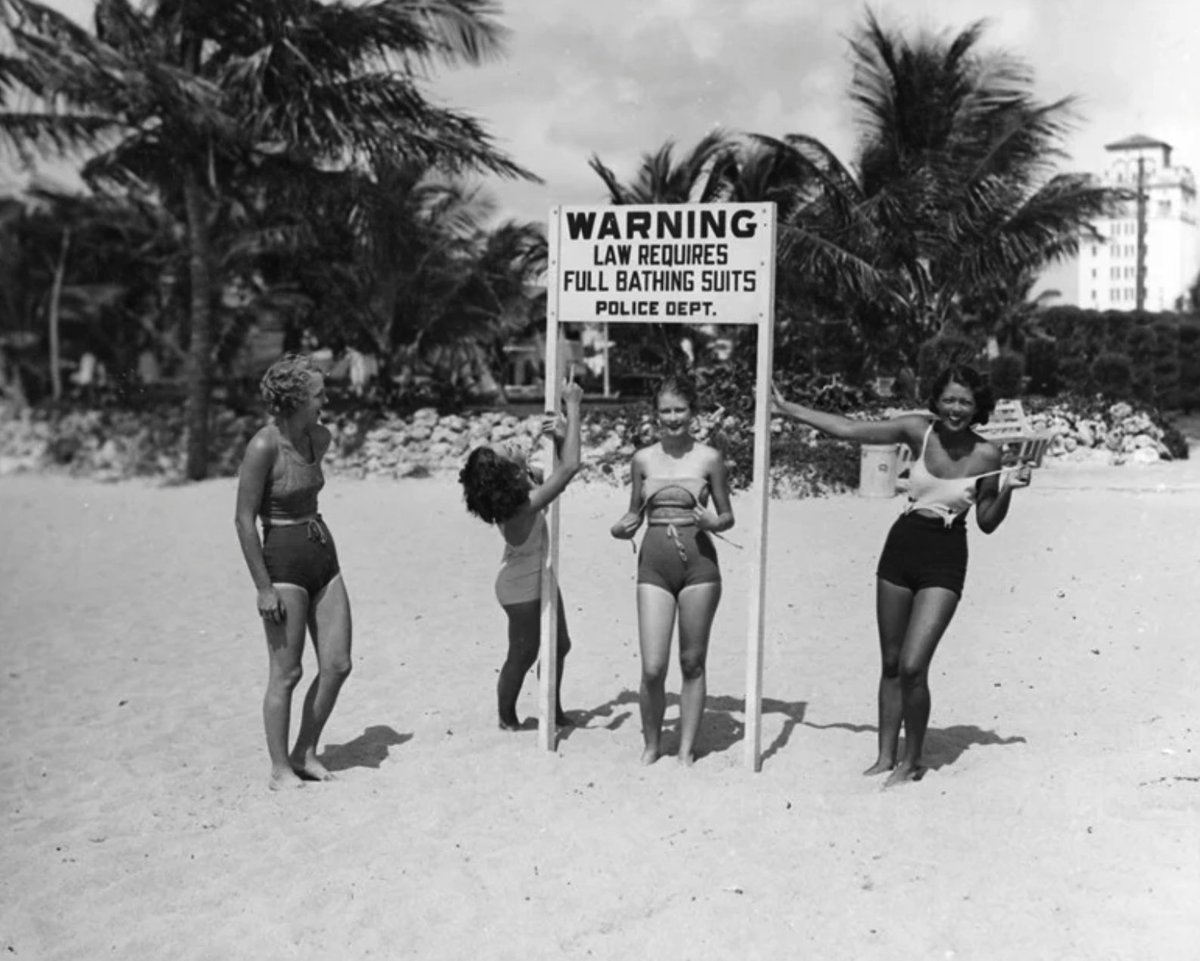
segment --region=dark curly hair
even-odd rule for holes
[[[267,369],[260,382],[260,394],[271,414],[286,417],[301,407],[310,397],[310,374],[317,371],[307,354],[289,353],[279,358]]]
[[[697,413],[699,400],[698,390],[693,379],[685,374],[672,373],[665,376],[658,384],[653,394],[652,401],[656,411],[660,398],[664,395],[670,393],[682,398],[686,402],[693,413]]]
[[[481,446],[471,451],[464,466],[459,473],[459,482],[462,486],[467,510],[488,523],[502,523],[514,517],[529,500],[529,488],[525,473],[521,466],[500,456],[491,447]]]
[[[931,412],[938,415],[937,402],[948,384],[953,383],[963,386],[971,391],[975,400],[976,409],[971,421],[971,426],[986,424],[995,407],[995,396],[990,386],[984,377],[973,368],[967,365],[958,364],[945,367],[934,381],[927,397],[927,406]]]

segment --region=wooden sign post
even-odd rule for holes
[[[560,403],[559,324],[572,322],[681,323],[696,325],[748,324],[757,327],[753,473],[751,491],[754,506],[749,526],[750,596],[747,638],[745,725],[746,764],[755,772],[760,768],[762,659],[769,488],[769,426],[774,317],[775,204],[687,204],[632,206],[555,207],[550,211],[545,379],[547,411],[557,411]],[[558,596],[555,575],[559,562],[559,500],[554,500],[549,513],[549,568],[544,575],[539,687],[539,745],[548,750],[556,749],[557,615]],[[554,443],[547,440],[547,458],[552,464]]]

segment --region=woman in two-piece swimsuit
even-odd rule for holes
[[[305,782],[331,780],[333,776],[317,758],[317,743],[351,667],[351,611],[331,533],[318,512],[318,494],[324,484],[321,462],[330,445],[331,433],[317,421],[325,398],[323,377],[304,355],[286,355],[268,369],[261,382],[261,393],[273,418],[251,438],[240,467],[235,520],[238,538],[257,593],[257,608],[266,632],[270,673],[262,707],[271,768],[270,788],[299,787]],[[299,734],[290,754],[288,746],[292,694],[301,677],[306,629],[311,635],[318,659],[318,671],[304,699]],[[255,522],[257,517],[262,523],[261,541]]]
[[[610,530],[619,539],[632,539],[645,519],[647,526],[638,559],[637,602],[642,671],[639,699],[644,743],[642,762],[650,765],[662,755],[662,728],[666,702],[665,683],[675,620],[679,626],[679,657],[681,672],[679,760],[686,765],[693,763],[706,695],[706,662],[711,628],[721,594],[721,574],[711,537],[734,526],[725,462],[720,451],[696,441],[689,432],[697,401],[695,389],[688,380],[672,377],[664,381],[654,396],[660,431],[659,442],[635,452],[631,463],[631,508]],[[716,514],[706,510],[710,495]]]
[[[523,726],[515,710],[525,676],[537,661],[540,645],[543,572],[548,563],[547,527],[544,512],[578,472],[581,462],[581,387],[573,382],[562,385],[566,419],[549,414],[542,429],[553,434],[558,455],[554,469],[545,481],[528,467],[523,450],[516,445],[502,444],[486,445],[473,449],[459,475],[468,511],[500,529],[505,544],[494,592],[508,619],[508,651],[497,682],[498,719],[501,730],[516,731]],[[558,691],[561,691],[563,661],[571,646],[560,592],[557,608]],[[559,698],[556,703],[556,723],[561,726],[570,723]]]
[[[916,413],[878,422],[861,421],[787,402],[775,388],[773,410],[841,439],[870,444],[907,444],[914,454],[908,502],[889,532],[877,569],[876,607],[882,666],[878,695],[878,758],[865,774],[889,773],[885,786],[920,779],[924,772],[921,761],[931,704],[928,682],[929,664],[962,596],[967,564],[966,515],[974,505],[979,529],[990,535],[1005,519],[1013,489],[1029,485],[1032,473],[1028,465],[1002,469],[1000,450],[971,428],[987,422],[995,402],[983,378],[969,366],[954,366],[942,372],[933,384],[927,401],[935,420]],[[905,730],[904,755],[898,758],[900,726]]]

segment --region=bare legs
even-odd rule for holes
[[[343,581],[339,576],[322,591],[311,604],[304,589],[287,585],[277,586],[286,608],[283,624],[265,623],[269,661],[269,677],[263,704],[264,724],[272,770],[269,785],[273,789],[300,786],[304,780],[330,780],[333,776],[317,759],[317,743],[336,702],[339,691],[351,669],[351,630],[350,607]],[[318,672],[306,694],[301,713],[300,730],[294,747],[289,754],[288,747],[292,695],[302,676],[302,659],[306,630],[311,633],[318,658]]]
[[[919,779],[925,771],[920,764],[931,704],[928,682],[928,671],[934,652],[957,607],[959,596],[946,588],[927,588],[914,592],[879,578],[877,582],[877,615],[882,665],[878,697],[879,727],[877,761],[863,773],[870,775],[891,771],[885,786]],[[897,760],[901,724],[905,732],[904,756]]]
[[[703,714],[706,695],[706,659],[712,623],[721,593],[721,583],[694,584],[681,590],[677,598],[662,588],[648,584],[638,584],[637,601],[642,670],[639,700],[644,742],[642,764],[653,764],[661,755],[661,732],[666,703],[665,684],[669,660],[671,638],[678,613],[680,647],[679,655],[682,678],[680,700],[680,761],[688,766],[694,762],[696,740]]]
[[[539,599],[528,602],[503,606],[508,618],[508,654],[500,672],[497,687],[499,726],[505,730],[520,730],[521,723],[516,713],[516,704],[525,677],[537,660],[540,647],[541,605]],[[561,594],[558,598],[557,650],[559,666],[556,693],[556,723],[561,725],[569,723],[561,705],[562,666],[571,646]]]

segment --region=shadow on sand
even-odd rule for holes
[[[334,772],[356,767],[368,767],[378,769],[389,754],[390,747],[404,744],[414,737],[411,733],[400,734],[387,725],[374,725],[365,729],[362,734],[350,741],[343,744],[327,744],[319,759],[325,767]]]
[[[711,754],[723,753],[741,742],[745,731],[743,698],[716,694],[707,698],[696,753],[697,760]],[[559,736],[564,741],[570,738],[578,728],[585,727],[616,730],[630,720],[640,725],[637,691],[626,689],[612,699],[592,709],[566,712],[576,726],[562,729]],[[806,706],[805,702],[787,702],[764,697],[762,701],[762,714],[781,714],[784,720],[781,730],[772,742],[764,748],[760,757],[764,762],[785,747],[796,727],[802,722]],[[663,755],[667,756],[677,753],[679,740],[679,698],[677,694],[667,694],[667,715],[663,727]]]
[[[972,725],[957,725],[946,728],[927,728],[922,763],[927,770],[934,770],[954,764],[962,754],[973,746],[1002,746],[1027,743],[1024,736],[1002,737],[993,731],[988,731]],[[805,726],[818,730],[838,729],[852,732],[876,735],[879,729],[874,725],[859,725],[847,723],[815,724],[804,721]],[[870,752],[874,757],[874,743]],[[900,747],[903,752],[903,738]]]

